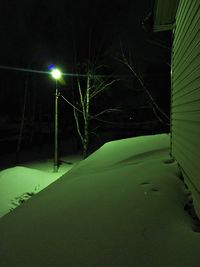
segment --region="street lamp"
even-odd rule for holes
[[[55,69],[53,68],[51,72],[52,77],[54,78],[56,82],[55,95],[55,117],[54,134],[54,166],[54,172],[57,172],[58,170],[58,100],[59,94],[57,86],[57,80],[61,78],[61,71],[59,69]]]
[[[51,73],[53,78],[56,79],[57,82],[57,78],[58,80],[61,76],[61,71],[58,69],[52,69],[52,72]]]

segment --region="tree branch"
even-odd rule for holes
[[[121,79],[116,79],[112,81],[111,82],[106,84],[100,89],[95,91],[91,94],[91,98],[95,97],[95,96],[103,91],[108,87],[114,83],[120,80]]]
[[[169,121],[170,121],[170,119],[163,110],[159,107],[154,99],[147,88],[146,87],[140,76],[136,72],[132,66],[127,59],[122,48],[121,47],[122,55],[123,60],[118,59],[120,62],[127,66],[127,67],[133,74],[137,79],[142,87],[144,91],[145,91],[149,98],[151,102],[152,107],[153,109],[153,104],[159,112]],[[159,120],[159,121],[163,121],[159,118],[157,117],[159,116],[155,114],[158,114],[154,112],[154,113]]]
[[[107,109],[98,113],[98,114],[92,116],[91,119],[94,119],[103,114],[113,112],[118,112],[122,111],[116,108],[117,109],[112,108],[114,109]]]

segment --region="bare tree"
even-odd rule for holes
[[[120,79],[107,80],[101,75],[95,75],[95,71],[90,68],[87,72],[85,76],[81,78],[77,75],[77,85],[78,93],[74,98],[73,111],[76,124],[76,128],[81,141],[82,146],[83,150],[83,156],[84,158],[88,156],[89,137],[91,133],[90,126],[90,120],[95,119],[101,121],[100,116],[106,113],[112,112],[119,111],[117,108],[113,108],[105,109],[101,111],[96,114],[91,115],[90,110],[91,104],[93,104],[96,98],[106,90],[110,89],[112,85]]]
[[[132,61],[132,58],[130,50],[128,56],[126,56],[121,44],[120,43],[121,49],[121,59],[118,58],[117,60],[126,66],[127,68],[132,74],[137,79],[141,86],[148,98],[153,111],[155,116],[161,123],[169,126],[170,119],[168,115],[161,109],[149,91],[140,75],[136,70]],[[167,122],[164,121],[159,114],[163,115],[162,116]]]

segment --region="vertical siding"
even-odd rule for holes
[[[172,83],[171,106],[171,139],[172,149],[171,153],[175,157],[183,171],[184,177],[190,188],[193,194],[196,209],[200,218],[200,0],[194,0],[190,1],[186,0],[181,0],[177,11],[176,20],[176,27],[174,33],[174,37],[172,57]]]

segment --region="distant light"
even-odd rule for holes
[[[58,79],[61,77],[61,71],[58,69],[52,69],[52,70],[51,74],[53,78]]]
[[[54,64],[50,64],[48,67],[48,68],[51,72],[55,67]]]

